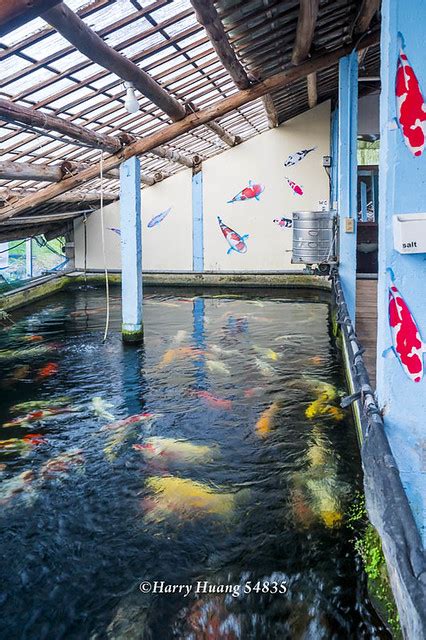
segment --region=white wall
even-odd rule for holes
[[[192,170],[184,170],[163,181],[142,190],[142,223],[143,269],[154,271],[168,270],[185,271],[192,270]],[[120,237],[109,228],[120,228],[119,201],[104,207],[105,233],[107,264],[109,269],[121,269],[120,244]],[[101,226],[100,211],[90,214],[87,223],[87,269],[102,269],[104,265],[101,240]],[[84,268],[84,231],[83,224],[80,219],[75,225],[75,261],[77,270]],[[148,222],[156,215],[171,207],[171,211],[162,222],[151,228],[147,228]]]
[[[324,103],[274,129],[257,136],[203,163],[204,223],[204,267],[206,271],[280,271],[300,268],[291,264],[292,230],[278,226],[272,220],[283,217],[291,218],[294,210],[318,209],[320,201],[328,201],[329,183],[321,158],[330,153],[330,103]],[[149,271],[188,271],[192,269],[192,171],[185,170],[155,185],[142,190],[143,246],[143,269]],[[104,207],[107,262],[109,269],[120,269],[120,237],[107,227],[119,228],[119,202]],[[103,269],[100,217],[99,211],[89,217],[87,224],[87,269]],[[228,256],[229,246],[221,231],[217,220],[218,216],[231,228],[241,235],[248,234],[246,253],[231,252]],[[248,185],[249,179],[266,186],[258,201],[254,199],[227,204],[233,197]],[[84,267],[84,237],[82,224],[80,220],[75,224],[76,268]],[[289,154],[316,146],[316,149],[295,166],[286,168],[283,164]],[[169,207],[173,207],[168,216],[155,227],[147,228],[148,220]],[[304,188],[303,196],[295,195],[285,179],[286,175]]]
[[[318,209],[320,200],[328,200],[329,182],[322,164],[322,156],[330,154],[330,104],[326,103],[291,120],[279,127],[257,136],[219,156],[214,157],[203,164],[204,194],[204,238],[206,270],[222,271],[284,270],[301,267],[291,265],[291,253],[286,251],[292,248],[292,229],[281,228],[272,221],[280,217],[292,218],[292,211]],[[248,234],[246,254],[240,254],[233,251],[227,256],[228,245],[219,229],[217,217],[241,235]],[[230,199],[245,187],[250,179],[265,186],[259,201],[255,199],[227,204]],[[309,154],[297,165],[285,168],[283,164],[288,155],[302,149],[308,149],[317,146],[316,150]],[[295,195],[285,179],[285,175],[303,187],[304,196]]]

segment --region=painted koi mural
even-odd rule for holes
[[[230,228],[223,223],[220,217],[218,217],[219,226],[222,232],[230,247],[227,252],[228,256],[232,251],[239,253],[247,253],[247,246],[245,241],[248,236],[248,234],[241,236],[235,231]]]
[[[404,138],[405,144],[414,156],[420,156],[423,152],[425,144],[425,135],[426,105],[416,75],[403,50],[402,36],[400,36],[401,44],[398,59],[396,78],[396,97],[397,117],[398,123]]]
[[[302,186],[299,185],[285,176],[285,178],[287,181],[289,186],[292,190],[294,194],[302,196],[304,192],[303,191]]]
[[[250,179],[247,187],[246,187],[232,198],[228,203],[232,203],[236,202],[249,200],[253,199],[260,200],[260,196],[263,192],[265,190],[265,186],[262,184],[255,183]]]
[[[151,228],[157,225],[165,219],[166,217],[170,212],[172,208],[173,207],[169,207],[169,208],[156,215],[148,222],[147,227]]]
[[[116,235],[121,236],[121,230],[118,228],[112,227],[108,227],[108,231],[109,230],[115,233]]]
[[[315,150],[316,150],[316,147],[312,147],[314,148],[300,150],[292,154],[290,154],[284,162],[284,167],[294,166],[304,159],[306,155]]]
[[[423,354],[426,350],[426,344],[422,341],[417,324],[406,303],[395,284],[394,272],[388,267],[388,272],[390,276],[391,282],[389,289],[389,320],[392,337],[392,347],[389,349],[394,352],[407,376],[414,382],[421,382],[424,373]],[[387,355],[388,350],[382,355]]]
[[[281,218],[276,218],[272,221],[280,227],[283,228],[291,228],[293,224],[293,221],[290,219],[283,217]]]

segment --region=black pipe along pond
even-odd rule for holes
[[[328,294],[278,290],[267,298],[253,291],[248,294],[145,291],[143,346],[122,345],[119,288],[111,289],[111,325],[107,341],[102,344],[105,315],[104,291],[94,288],[75,288],[12,314],[13,324],[4,326],[0,334],[1,399],[0,488],[1,565],[0,572],[0,637],[12,639],[274,640],[390,638],[371,607],[347,514],[362,486],[357,439],[350,411],[340,409],[340,397],[345,393],[342,367],[330,331]]]

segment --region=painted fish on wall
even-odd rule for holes
[[[148,222],[147,227],[151,228],[163,221],[170,212],[172,208],[173,207],[169,207],[169,208],[163,211],[156,215]]]
[[[291,228],[293,224],[293,221],[290,219],[283,217],[279,218],[276,218],[272,221],[282,228]]]
[[[119,228],[111,227],[107,227],[109,228],[107,229],[112,231],[119,236],[121,236],[121,230]]]
[[[423,354],[426,350],[426,345],[422,340],[416,322],[407,305],[404,299],[395,285],[395,279],[392,269],[388,268],[388,272],[390,276],[391,282],[389,289],[389,321],[392,337],[392,347],[386,350],[383,355],[386,356],[390,351],[394,352],[407,376],[414,382],[421,382],[424,373]]]
[[[247,246],[245,241],[248,236],[248,234],[241,236],[235,231],[230,228],[222,222],[221,218],[218,216],[218,220],[220,228],[222,232],[230,247],[227,252],[228,256],[232,251],[239,253],[247,253]]]
[[[301,185],[299,185],[285,176],[286,181],[287,179],[288,184],[292,190],[294,194],[302,196],[303,194],[304,193]]]
[[[287,158],[284,162],[284,166],[286,167],[293,166],[297,164],[302,160],[304,159],[307,154],[315,150],[317,148],[315,147],[308,149],[303,149],[289,155]]]
[[[396,97],[397,117],[398,123],[404,138],[405,144],[414,156],[420,156],[423,152],[425,144],[425,128],[424,123],[426,119],[426,105],[416,75],[403,50],[403,40],[400,34],[400,48],[398,56],[398,60],[396,78]]]
[[[232,199],[227,202],[232,203],[240,201],[244,201],[253,199],[260,200],[260,196],[263,192],[265,190],[265,186],[261,184],[255,183],[250,179],[247,187],[246,187],[236,195]]]

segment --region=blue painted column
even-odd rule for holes
[[[339,269],[344,293],[350,317],[355,325],[356,295],[356,240],[357,218],[357,128],[358,96],[358,64],[357,51],[341,59],[339,63],[338,132],[338,161],[337,178],[339,225]]]
[[[338,114],[338,110],[336,109],[332,112],[331,121],[331,156],[332,160],[331,173],[330,198],[330,209],[337,209],[338,185]]]
[[[193,175],[192,180],[192,203],[193,225],[193,272],[202,272],[204,269],[204,245],[203,222],[203,175],[201,170]]]
[[[385,269],[392,267],[395,277],[395,284],[404,298],[418,326],[422,339],[426,342],[426,254],[403,255],[394,250],[392,219],[394,214],[426,212],[426,150],[416,158],[405,144],[401,130],[395,126],[396,109],[395,82],[399,49],[398,34],[401,33],[405,43],[404,51],[418,79],[423,96],[426,96],[426,60],[424,50],[424,26],[426,18],[426,3],[419,0],[406,0],[400,3],[393,0],[382,0],[380,130],[381,134],[379,176],[379,271],[378,296],[377,388],[378,400],[383,412],[386,430],[399,470],[402,482],[425,545],[426,541],[426,377],[420,382],[413,382],[406,374],[396,356],[384,358],[382,353],[392,344],[388,318],[389,275]]]
[[[122,163],[120,167],[120,216],[121,238],[122,278],[122,337],[124,342],[138,342],[143,339],[142,308],[143,297],[142,284],[142,258],[141,203],[140,165],[138,157],[133,157]]]

